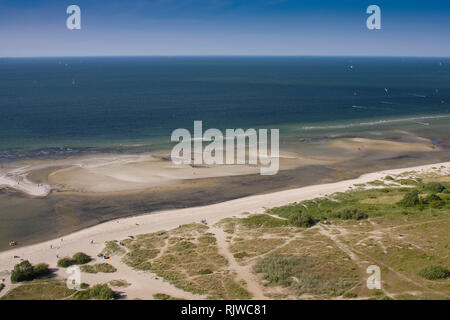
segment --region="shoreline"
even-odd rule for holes
[[[304,200],[316,198],[337,192],[343,192],[351,189],[356,185],[383,178],[387,175],[397,175],[409,171],[420,171],[424,172],[443,167],[450,168],[450,161],[426,165],[378,171],[361,175],[359,178],[330,183],[314,185],[266,194],[245,197],[210,205],[163,211],[117,219],[106,222],[74,232],[63,237],[0,252],[0,273],[7,274],[20,259],[28,260],[32,263],[38,263],[43,262],[48,263],[52,268],[56,266],[57,254],[61,257],[70,256],[77,252],[82,251],[94,257],[103,249],[105,241],[114,240],[121,240],[131,235],[150,233],[163,230],[169,230],[188,223],[198,222],[202,219],[206,218],[210,226],[225,218],[239,216],[245,212],[256,213],[262,213],[266,209]],[[19,260],[13,256],[20,256]],[[138,273],[145,277],[145,273]],[[122,262],[112,259],[118,263]],[[59,249],[54,248],[59,245]]]

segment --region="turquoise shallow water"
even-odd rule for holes
[[[5,159],[41,155],[66,154],[135,148],[146,150],[163,148],[170,145],[170,133],[176,128],[193,129],[193,120],[203,120],[204,128],[232,128],[279,127],[281,136],[309,136],[329,134],[338,131],[369,130],[415,124],[419,126],[435,121],[445,121],[450,114],[450,59],[428,58],[400,58],[246,57],[142,57],[102,58],[87,58],[0,59],[0,158]]]

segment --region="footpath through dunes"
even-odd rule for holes
[[[0,253],[0,273],[9,272],[20,259],[28,260],[33,264],[44,262],[52,267],[56,266],[58,257],[72,256],[75,252],[84,252],[93,257],[103,250],[106,241],[126,239],[131,235],[146,234],[157,232],[163,230],[171,230],[187,224],[198,223],[203,219],[207,220],[209,226],[211,226],[225,218],[240,216],[245,212],[256,213],[262,213],[267,208],[277,207],[301,201],[325,196],[338,192],[343,192],[362,184],[378,180],[382,180],[387,176],[401,175],[406,172],[415,172],[419,174],[431,173],[440,171],[448,174],[450,167],[450,162],[392,170],[388,170],[366,174],[356,179],[327,184],[306,187],[267,194],[247,197],[207,206],[164,211],[157,213],[115,220],[79,231],[64,237],[25,247],[19,247]],[[225,250],[224,235],[210,227],[217,238],[217,244],[222,253],[230,261],[230,265],[238,275],[240,270],[243,277],[248,277],[248,290],[256,297],[262,296],[257,284],[249,274],[250,270],[245,270],[234,264]],[[111,263],[116,264],[113,256]],[[131,275],[127,279],[132,280]]]

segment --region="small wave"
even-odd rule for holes
[[[381,104],[385,104],[392,105],[398,104],[399,103],[395,103],[386,101],[380,101]]]
[[[367,107],[365,106],[361,106],[353,105],[352,108],[363,109],[367,109]]]
[[[403,122],[414,122],[418,123],[418,121],[423,120],[435,119],[446,118],[450,117],[450,116],[446,115],[439,116],[430,116],[416,117],[396,119],[382,120],[375,121],[369,122],[365,122],[345,124],[338,125],[320,126],[305,126],[300,129],[307,130],[313,130],[334,129],[343,129],[355,127],[366,126],[371,126],[387,124]]]

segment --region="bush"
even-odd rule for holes
[[[37,277],[48,274],[50,273],[49,266],[48,264],[44,263],[40,263],[33,267],[33,268],[35,276]]]
[[[50,272],[48,264],[43,263],[33,266],[29,261],[25,260],[20,263],[15,265],[11,273],[11,282],[15,283],[25,281],[30,281],[36,278],[49,273]]]
[[[11,273],[11,282],[15,283],[16,282],[26,281],[33,280],[34,276],[34,270],[32,264],[28,261],[26,260],[16,265],[15,264],[14,268]]]
[[[92,260],[91,257],[81,252],[77,252],[79,253],[74,254],[72,258],[66,257],[59,259],[57,263],[58,267],[61,267],[66,268],[70,266],[75,264],[80,265],[88,263]]]
[[[84,282],[80,284],[80,288],[82,289],[86,289],[90,287],[91,286],[87,283],[84,283]]]
[[[407,207],[414,207],[419,206],[421,202],[419,196],[419,192],[415,189],[406,193],[403,199],[398,203],[400,206]]]
[[[308,213],[303,212],[299,212],[293,213],[288,219],[290,224],[297,227],[302,227],[307,228],[313,226],[315,222],[312,218]]]
[[[91,257],[82,252],[77,252],[79,253],[74,254],[72,258],[74,260],[75,264],[80,265],[88,263],[92,260]]]
[[[356,293],[349,291],[348,291],[344,293],[343,296],[345,298],[351,299],[352,298],[356,298],[358,295]]]
[[[277,284],[284,286],[289,286],[292,282],[292,277],[295,273],[296,268],[300,264],[300,260],[295,257],[285,257],[279,254],[271,253],[257,262],[254,267],[254,271],[257,273],[264,273],[264,279],[270,283]]]
[[[435,194],[432,194],[428,196],[425,201],[433,208],[439,209],[444,207],[446,203],[442,198]]]
[[[262,227],[269,228],[282,227],[287,225],[287,221],[285,220],[275,218],[270,216],[266,214],[254,214],[242,219],[241,221],[246,227],[253,228],[257,228]]]
[[[80,268],[81,271],[87,273],[96,273],[100,272],[105,273],[112,273],[117,271],[117,269],[113,266],[108,263],[97,263],[99,264],[89,265],[82,265]]]
[[[439,193],[443,192],[446,188],[441,183],[437,182],[431,182],[425,185],[424,184],[424,189],[435,193]]]
[[[107,284],[98,284],[93,286],[93,287],[86,290],[80,291],[75,294],[75,298],[79,300],[87,300],[91,299],[106,300],[110,300],[114,299],[114,292],[109,288]]]
[[[356,208],[344,208],[339,211],[332,214],[332,217],[339,219],[346,220],[352,220],[350,219],[356,220],[367,219],[368,215],[363,212],[362,212]]]
[[[162,293],[157,293],[153,295],[154,299],[159,300],[171,300],[172,297],[169,295]]]
[[[447,268],[440,266],[436,265],[432,265],[424,268],[419,271],[418,274],[422,277],[429,280],[435,280],[446,279],[450,277],[450,272]]]
[[[70,266],[75,264],[75,261],[72,259],[68,257],[65,257],[58,260],[57,265],[59,267],[66,268]]]

